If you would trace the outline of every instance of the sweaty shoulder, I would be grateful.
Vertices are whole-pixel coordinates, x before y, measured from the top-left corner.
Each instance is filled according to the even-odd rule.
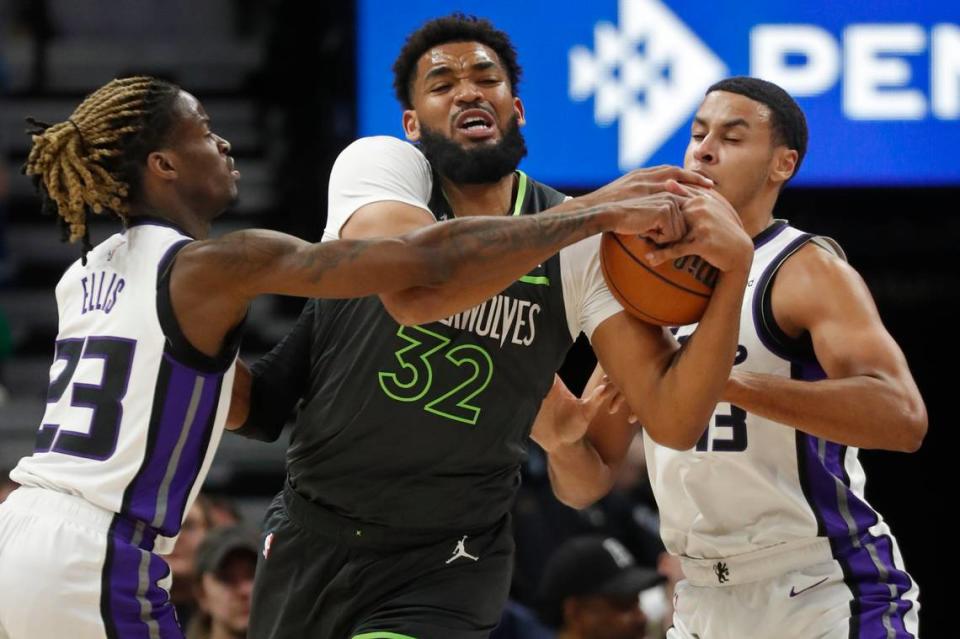
[[[785,333],[794,337],[808,328],[812,318],[823,313],[827,308],[846,301],[860,288],[865,288],[862,278],[846,261],[842,249],[828,238],[814,238],[784,262],[777,273],[771,294],[774,317]]]
[[[427,210],[432,188],[432,173],[429,163],[420,151],[412,145],[396,138],[387,136],[376,136],[357,139],[341,152],[331,170],[328,193],[328,211],[323,240],[338,239],[342,228],[354,212],[368,204],[384,201],[397,201]]]

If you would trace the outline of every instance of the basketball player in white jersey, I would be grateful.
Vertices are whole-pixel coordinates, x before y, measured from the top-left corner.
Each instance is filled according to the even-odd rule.
[[[182,637],[168,594],[170,570],[160,555],[169,552],[185,515],[201,487],[226,421],[240,332],[249,302],[263,292],[326,298],[408,291],[463,294],[468,287],[506,286],[569,243],[611,229],[677,240],[685,228],[676,196],[664,193],[627,201],[637,190],[616,186],[587,200],[565,203],[564,211],[550,216],[450,221],[394,238],[312,244],[278,233],[250,229],[209,240],[210,223],[236,198],[238,174],[227,142],[212,132],[204,109],[193,96],[166,82],[145,76],[112,81],[86,98],[66,122],[50,125],[34,122],[33,146],[24,171],[36,179],[46,210],[60,215],[66,237],[83,240],[83,257],[68,268],[56,289],[60,325],[44,417],[38,430],[35,451],[13,470],[10,477],[22,485],[0,507],[0,639],[41,639],[47,637],[149,639]],[[88,241],[86,213],[112,210],[124,220],[124,229],[93,248]],[[480,293],[463,308],[480,303]]]
[[[717,191],[735,206],[756,248],[742,311],[738,353],[729,383],[701,440],[690,450],[672,450],[643,435],[650,479],[660,508],[661,534],[668,551],[680,557],[686,578],[676,589],[673,639],[902,638],[918,636],[918,588],[906,571],[896,542],[884,520],[864,499],[864,474],[857,457],[859,447],[911,452],[919,448],[927,428],[926,408],[899,347],[885,329],[867,288],[833,241],[805,233],[772,216],[779,192],[800,166],[807,144],[806,121],[798,105],[780,87],[756,78],[725,79],[710,88],[694,119],[684,167],[714,179]],[[549,453],[554,490],[564,502],[581,507],[607,492],[635,432],[624,411],[595,413],[597,393],[579,402],[558,382],[533,433]],[[657,253],[656,262],[674,258],[686,253],[680,243]],[[597,370],[586,392],[599,385],[603,372]],[[682,341],[695,326],[684,326],[677,333]]]

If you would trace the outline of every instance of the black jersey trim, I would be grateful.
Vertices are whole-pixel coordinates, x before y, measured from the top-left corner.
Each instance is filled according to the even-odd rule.
[[[793,338],[786,334],[776,321],[772,307],[772,291],[776,276],[783,264],[794,254],[815,236],[806,233],[791,241],[771,262],[760,276],[753,302],[753,315],[758,336],[765,347],[778,356],[789,361],[816,362],[816,358],[809,332],[805,332],[797,338]]]
[[[772,240],[780,234],[788,225],[788,221],[781,219],[775,219],[772,223],[755,236],[752,238],[755,249],[758,249]]]
[[[173,311],[170,289],[170,279],[176,256],[182,248],[191,242],[188,238],[171,246],[158,265],[157,294],[157,313],[160,324],[167,341],[167,351],[178,361],[199,371],[209,373],[221,373],[230,367],[238,352],[245,318],[225,336],[222,350],[215,356],[209,356],[196,349],[184,335]]]
[[[437,221],[444,221],[456,217],[449,202],[442,188],[440,176],[434,170],[433,177],[433,189],[428,207]],[[517,191],[512,203],[512,208],[507,215],[513,217],[521,215],[529,208],[527,204],[529,199],[528,195],[533,193],[533,181],[522,171],[518,169],[513,173],[517,179]]]
[[[110,597],[112,593],[111,573],[114,561],[114,545],[113,541],[114,533],[118,520],[119,515],[114,515],[106,534],[106,545],[104,562],[101,571],[100,613],[104,626],[105,633],[108,639],[119,639],[118,629],[113,618]]]

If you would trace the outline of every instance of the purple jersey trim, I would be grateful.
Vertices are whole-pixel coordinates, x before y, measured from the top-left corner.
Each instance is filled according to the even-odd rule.
[[[101,575],[101,592],[100,611],[108,639],[182,639],[183,635],[177,623],[175,612],[167,591],[159,586],[159,582],[170,574],[170,569],[163,559],[151,552],[153,541],[150,531],[141,523],[133,524],[118,515],[114,520],[108,532],[106,557]]]
[[[797,431],[798,466],[804,493],[818,523],[818,535],[829,537],[834,556],[843,570],[845,582],[853,594],[851,605],[851,639],[867,639],[892,637],[897,639],[914,637],[905,628],[905,616],[914,604],[902,597],[914,586],[910,576],[896,567],[893,554],[893,541],[887,536],[875,536],[868,530],[880,521],[878,514],[852,491],[844,463],[848,447]],[[801,365],[796,363],[792,365],[791,378],[813,381],[827,377],[818,365]]]
[[[179,363],[167,353],[161,362],[149,428],[147,448],[141,467],[125,492],[122,512],[135,520],[145,522],[165,536],[173,536],[178,533],[189,496],[206,454],[212,432],[222,385],[222,374],[206,374]]]

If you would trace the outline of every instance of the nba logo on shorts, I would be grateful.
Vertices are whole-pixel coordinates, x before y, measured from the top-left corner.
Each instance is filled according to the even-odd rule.
[[[262,553],[264,560],[268,559],[274,536],[274,533],[271,532],[265,537],[264,542]]]

